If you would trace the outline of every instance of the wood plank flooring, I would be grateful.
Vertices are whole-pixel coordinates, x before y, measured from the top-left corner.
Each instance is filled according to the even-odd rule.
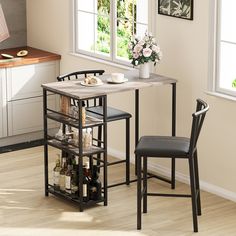
[[[6,153],[0,155],[0,235],[9,236],[47,236],[55,235],[60,236],[64,235],[71,236],[146,236],[152,235],[159,236],[171,236],[204,235],[215,236],[219,235],[236,236],[236,203],[229,201],[208,193],[202,191],[202,210],[203,214],[199,219],[199,233],[196,234],[192,232],[192,221],[191,204],[190,199],[151,197],[148,198],[148,214],[143,215],[143,228],[140,232],[136,230],[136,183],[132,183],[129,187],[125,186],[121,186],[109,189],[109,202],[107,208],[102,205],[87,209],[80,214],[77,207],[65,201],[63,201],[51,195],[47,197],[44,196],[43,153],[43,147],[36,147],[34,148]],[[109,182],[119,179],[124,175],[123,165],[109,167]],[[170,192],[169,185],[157,180],[151,179],[148,181],[151,192],[156,190]],[[176,192],[189,192],[188,186],[178,182]],[[59,150],[50,149],[50,166],[53,167],[54,163],[54,158]]]

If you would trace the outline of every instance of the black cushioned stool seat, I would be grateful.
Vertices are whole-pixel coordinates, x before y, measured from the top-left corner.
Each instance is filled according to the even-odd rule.
[[[131,114],[121,110],[111,107],[107,107],[107,122],[110,122],[123,119],[127,119],[131,118]],[[101,106],[97,106],[95,107],[89,107],[86,109],[89,115],[89,112],[91,112],[95,115],[94,116],[99,118],[99,117],[103,115],[103,107]]]
[[[143,136],[139,141],[135,151],[136,155],[142,156],[157,157],[169,157],[174,156],[176,159],[176,157],[180,157],[182,158],[187,156],[189,151],[190,139],[188,138],[181,137],[161,136]]]

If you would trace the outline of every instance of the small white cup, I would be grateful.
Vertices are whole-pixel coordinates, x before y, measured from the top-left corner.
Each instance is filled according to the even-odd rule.
[[[111,77],[112,82],[120,82],[124,81],[124,74],[120,73],[113,73],[112,72]]]

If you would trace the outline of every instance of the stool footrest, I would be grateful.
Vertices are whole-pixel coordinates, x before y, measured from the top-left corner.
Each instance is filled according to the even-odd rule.
[[[108,162],[107,165],[108,166],[119,164],[126,162],[126,160],[118,160],[120,161]]]
[[[149,179],[150,178],[155,178],[160,180],[171,184],[171,180],[166,178],[167,177],[165,177],[151,173],[147,173]]]
[[[173,194],[159,193],[147,193],[147,196],[155,196],[170,197],[191,197],[191,195],[189,194]]]

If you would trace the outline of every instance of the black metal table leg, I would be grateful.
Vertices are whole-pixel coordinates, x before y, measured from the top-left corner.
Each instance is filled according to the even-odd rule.
[[[104,206],[107,206],[108,204],[108,200],[107,179],[107,96],[104,96],[103,99],[103,105],[104,123],[103,130],[104,148],[104,170],[103,174],[104,182]]]
[[[48,130],[47,123],[47,92],[44,88],[43,91],[43,115],[44,133],[44,168],[45,186],[45,196],[48,196],[48,145],[46,139],[47,141],[47,128]]]
[[[139,138],[139,91],[137,88],[135,91],[135,146],[137,146]],[[135,175],[137,175],[137,157],[135,154]]]
[[[176,136],[176,83],[173,83],[172,86],[172,136]],[[174,189],[175,189],[175,159],[173,156],[171,163],[171,188]]]
[[[82,130],[82,100],[79,100],[78,105],[79,103],[79,113],[78,111],[79,117],[78,116],[79,120],[79,135],[78,139],[79,143],[79,203],[80,201],[79,208],[80,212],[83,212],[83,187],[80,186],[83,186],[83,153],[83,143],[81,141],[83,137]]]

